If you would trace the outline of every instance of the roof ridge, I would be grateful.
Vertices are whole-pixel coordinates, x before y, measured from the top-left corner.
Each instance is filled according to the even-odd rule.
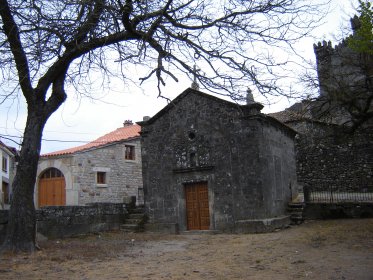
[[[220,103],[224,103],[230,106],[237,107],[245,106],[247,105],[242,105],[234,102],[219,98],[219,97],[197,90],[190,87],[186,89],[172,100],[164,107],[148,120],[146,121],[142,121],[136,122],[141,125],[142,125],[146,123],[148,124],[152,123],[174,107],[176,105],[189,94],[195,94],[215,101]]]
[[[88,149],[101,147],[108,144],[113,143],[120,141],[132,139],[140,136],[139,132],[140,132],[141,128],[138,124],[132,124],[134,125],[129,125],[115,129],[115,130],[105,134],[92,141],[80,146],[74,147],[53,152],[47,153],[40,156],[43,157],[48,157],[64,155],[73,154],[77,152],[83,151]]]

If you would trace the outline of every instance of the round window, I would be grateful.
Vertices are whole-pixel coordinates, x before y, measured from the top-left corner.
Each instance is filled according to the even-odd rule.
[[[188,137],[190,140],[194,140],[196,137],[196,136],[195,132],[190,132],[188,133]]]

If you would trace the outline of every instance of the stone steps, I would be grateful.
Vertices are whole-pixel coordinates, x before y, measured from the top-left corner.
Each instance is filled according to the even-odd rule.
[[[125,223],[120,226],[121,231],[128,232],[136,232],[140,231],[137,229],[139,228],[138,224],[129,224]]]
[[[143,219],[144,215],[144,211],[143,213],[130,213],[129,215],[129,219]]]
[[[127,218],[125,221],[126,224],[137,224],[142,222],[142,218]]]
[[[303,223],[304,219],[303,213],[304,209],[304,203],[300,202],[289,202],[288,205],[287,210],[290,216],[291,224],[293,225],[297,225]]]
[[[144,231],[144,224],[146,220],[145,210],[144,207],[135,207],[137,208],[129,209],[129,213],[128,216],[125,221],[121,226],[120,229],[125,232],[139,232]]]
[[[144,214],[145,210],[146,209],[142,206],[137,206],[136,208],[130,209],[130,213],[133,214]]]

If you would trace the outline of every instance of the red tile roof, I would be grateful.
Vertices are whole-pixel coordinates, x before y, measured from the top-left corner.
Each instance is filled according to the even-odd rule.
[[[102,136],[93,141],[88,143],[81,146],[71,148],[54,152],[49,153],[41,155],[43,157],[48,157],[72,154],[79,151],[83,151],[88,149],[95,148],[106,145],[112,143],[124,140],[129,140],[140,136],[139,131],[140,133],[141,127],[135,123],[134,125],[129,125],[116,129],[116,130]]]

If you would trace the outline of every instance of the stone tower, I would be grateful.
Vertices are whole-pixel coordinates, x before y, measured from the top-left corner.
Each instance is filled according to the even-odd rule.
[[[314,51],[316,56],[317,68],[320,92],[320,96],[313,107],[313,113],[314,117],[326,116],[331,122],[341,124],[349,122],[351,118],[349,110],[354,108],[359,111],[363,111],[368,102],[371,97],[371,87],[369,90],[369,84],[368,80],[371,81],[373,76],[373,57],[369,54],[357,52],[349,47],[348,40],[357,36],[357,31],[360,26],[359,18],[356,16],[351,19],[351,23],[353,34],[337,45],[333,47],[331,42],[324,41],[314,45]]]
[[[358,53],[350,48],[347,42],[349,38],[345,39],[339,44],[333,47],[331,42],[324,41],[314,45],[314,51],[316,56],[318,77],[319,77],[320,89],[320,97],[327,96],[332,97],[342,92],[354,92],[360,89],[360,86],[363,86],[366,73],[366,65],[369,61],[365,54]],[[350,20],[353,31],[352,37],[356,35],[356,30],[360,27],[359,18],[356,16]]]

